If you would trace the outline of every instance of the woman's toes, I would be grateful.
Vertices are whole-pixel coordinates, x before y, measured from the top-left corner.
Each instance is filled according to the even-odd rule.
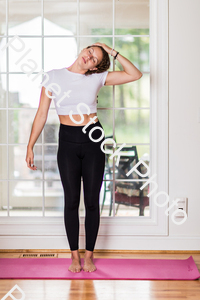
[[[86,272],[89,272],[88,266],[87,268],[86,266],[82,269]]]
[[[82,268],[80,262],[76,260],[73,260],[72,263],[68,269],[70,271],[74,273],[80,272]]]
[[[80,272],[82,270],[80,269],[76,269],[76,272]]]
[[[96,268],[93,262],[91,261],[89,262],[88,262],[83,266],[83,270],[86,272],[92,272],[96,270]]]

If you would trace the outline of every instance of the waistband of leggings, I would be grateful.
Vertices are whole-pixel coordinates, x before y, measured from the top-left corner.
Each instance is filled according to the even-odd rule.
[[[83,127],[84,127],[88,124],[84,125],[68,125],[60,123],[60,128],[70,130],[68,129],[79,131],[77,130],[82,131]],[[96,126],[99,126],[103,128],[99,120],[97,122],[89,124],[86,130],[90,129]]]
[[[77,143],[85,143],[92,142],[92,141],[89,136],[89,133],[91,129],[93,129],[92,136],[92,138],[96,140],[100,138],[102,134],[102,130],[101,130],[98,128],[95,131],[93,128],[97,127],[103,128],[99,120],[98,122],[92,123],[85,128],[85,132],[84,133],[82,129],[87,125],[75,126],[67,125],[60,123],[59,136],[59,140],[62,141]]]

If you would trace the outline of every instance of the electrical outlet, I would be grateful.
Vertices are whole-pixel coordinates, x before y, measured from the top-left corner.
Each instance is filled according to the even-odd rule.
[[[178,197],[173,201],[177,201],[179,198],[179,202],[178,200],[177,205],[174,206],[174,210],[181,209],[179,210],[184,210],[188,217],[188,198],[184,197]],[[180,218],[184,218],[184,214],[180,212],[181,213],[176,213],[175,217]]]

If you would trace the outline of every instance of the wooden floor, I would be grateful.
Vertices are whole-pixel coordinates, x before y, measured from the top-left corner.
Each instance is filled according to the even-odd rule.
[[[0,300],[4,296],[17,284],[25,293],[25,300],[108,300],[127,300],[131,299],[138,300],[168,300],[166,299],[177,300],[185,299],[192,300],[200,300],[200,280],[187,281],[157,280],[73,280],[0,280]],[[145,252],[115,251],[106,251],[102,252],[94,251],[94,258],[124,258],[171,259],[187,259],[191,254],[200,272],[200,251],[192,252],[177,252],[173,251],[164,253],[160,251]],[[2,253],[1,251],[0,257],[19,257],[21,252],[8,252]],[[70,252],[65,253],[58,251],[60,252],[47,252],[50,253],[58,253],[58,257],[66,258],[70,258]],[[21,299],[21,294],[16,292],[12,294],[18,299]],[[23,250],[23,252],[36,253],[36,251]],[[80,254],[82,259],[84,254],[83,250]],[[11,300],[10,295],[5,300]],[[40,251],[38,253],[44,253],[44,250]]]

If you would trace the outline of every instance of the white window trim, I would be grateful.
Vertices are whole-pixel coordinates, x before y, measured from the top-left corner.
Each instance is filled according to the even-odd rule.
[[[158,185],[158,189],[153,195],[161,190],[168,194],[168,0],[150,0],[150,100],[150,164],[151,176],[157,174],[156,181]],[[164,206],[164,208],[158,207],[153,203],[153,197],[150,197],[150,217],[101,217],[100,226],[98,235],[114,235],[118,236],[123,235],[135,235],[139,236],[148,235],[168,235],[168,218],[164,213],[168,205]],[[57,217],[2,217],[0,220],[0,235],[39,236],[66,236],[64,228],[64,222],[63,218]],[[84,224],[84,217],[80,217],[80,235],[85,235]],[[166,197],[159,197],[159,201],[165,202]]]

